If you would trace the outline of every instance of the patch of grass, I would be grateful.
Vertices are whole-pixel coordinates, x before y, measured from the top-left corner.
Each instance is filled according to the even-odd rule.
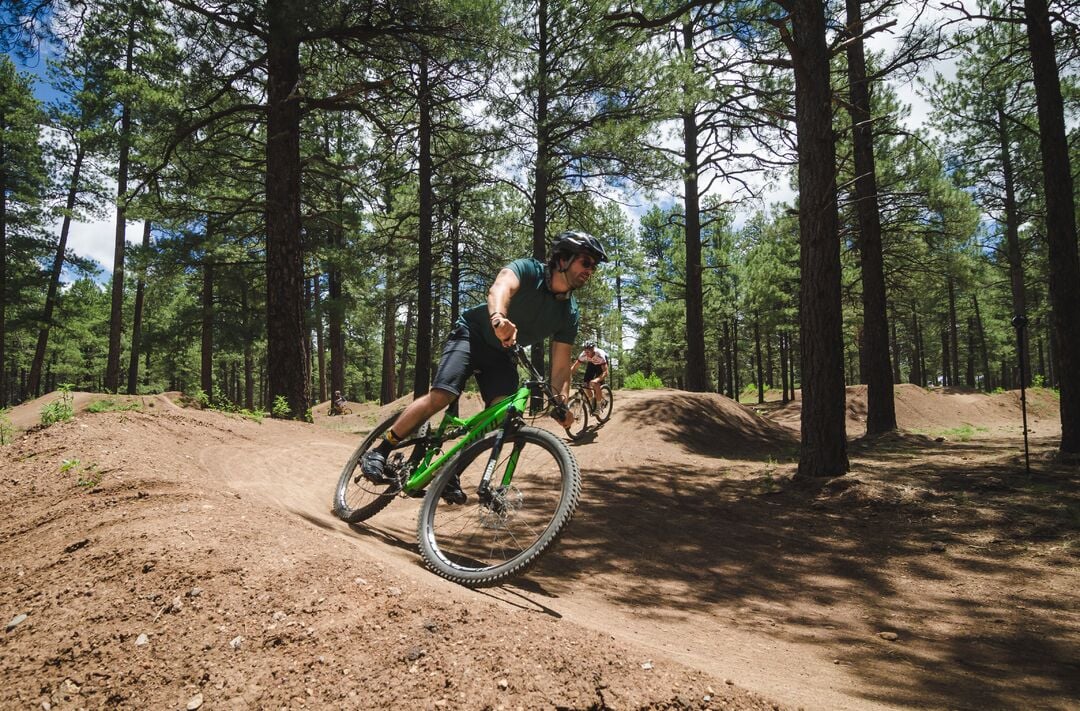
[[[78,458],[69,458],[62,462],[60,468],[60,473],[74,472],[77,476],[76,484],[81,488],[89,490],[94,488],[100,484],[103,476],[103,472],[99,470],[97,464],[93,463],[83,466],[81,462]]]
[[[949,439],[968,442],[976,433],[984,433],[989,431],[988,427],[974,426],[966,423],[962,425],[954,428],[941,430],[931,430],[919,429],[911,430],[915,433],[925,435],[931,437],[943,437]]]
[[[87,406],[86,411],[92,413],[96,413],[116,411],[130,411],[143,409],[141,403],[132,401],[132,402],[123,403],[115,399],[102,399],[91,403]]]
[[[41,422],[45,425],[51,425],[56,423],[70,420],[74,418],[74,411],[72,403],[73,399],[71,392],[74,386],[68,382],[59,386],[60,399],[46,405],[41,409]]]
[[[8,416],[11,408],[0,408],[0,446],[8,444],[13,440],[14,428]]]

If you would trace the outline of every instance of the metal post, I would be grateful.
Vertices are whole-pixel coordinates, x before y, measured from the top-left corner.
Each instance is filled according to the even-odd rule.
[[[1024,350],[1024,329],[1029,321],[1023,314],[1017,314],[1012,320],[1012,324],[1016,330],[1017,334],[1020,380],[1021,401],[1023,422],[1024,448],[1025,456],[1025,468],[1027,476],[1031,477],[1028,438],[1028,432],[1026,410],[1026,378]]]

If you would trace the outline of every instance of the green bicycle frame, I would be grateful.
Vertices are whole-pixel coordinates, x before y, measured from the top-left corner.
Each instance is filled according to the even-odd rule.
[[[487,434],[502,428],[504,435],[513,420],[525,411],[531,394],[530,388],[524,385],[513,395],[469,418],[463,419],[446,412],[434,436],[403,441],[394,449],[402,449],[418,445],[423,441],[427,449],[413,474],[401,489],[406,494],[420,490],[427,486],[441,467],[465,447]],[[502,446],[502,435],[500,435],[491,454],[489,465],[485,471],[485,483],[490,476]],[[501,481],[502,486],[508,485],[512,477],[519,451],[514,451]],[[463,438],[448,451],[440,455],[440,446],[446,440],[463,435]]]

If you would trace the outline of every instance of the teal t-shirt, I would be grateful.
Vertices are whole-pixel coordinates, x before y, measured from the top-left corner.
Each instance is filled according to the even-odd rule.
[[[576,299],[571,295],[569,299],[561,300],[548,288],[545,279],[546,265],[532,257],[513,261],[505,267],[515,273],[521,285],[511,299],[506,317],[518,327],[517,342],[524,346],[531,346],[550,336],[556,341],[571,344],[575,342],[579,325],[579,313]],[[474,333],[480,333],[486,342],[496,348],[502,347],[491,326],[486,302],[463,312],[462,318]]]

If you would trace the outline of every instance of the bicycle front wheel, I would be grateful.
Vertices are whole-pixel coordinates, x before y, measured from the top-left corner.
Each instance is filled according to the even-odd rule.
[[[605,383],[601,385],[603,404],[597,406],[595,413],[597,420],[600,424],[605,423],[611,416],[613,404],[613,398],[612,391],[609,385]]]
[[[577,440],[584,434],[588,427],[588,407],[586,399],[579,393],[572,396],[567,403],[567,407],[574,416],[575,420],[571,427],[566,429],[567,434],[571,440]]]
[[[418,542],[420,551],[430,569],[441,576],[468,587],[496,585],[529,569],[559,536],[572,516],[580,497],[581,479],[579,466],[565,443],[547,430],[523,426],[505,437],[490,483],[490,494],[483,500],[476,492],[489,460],[498,432],[490,434],[465,448],[432,483],[425,497],[418,520]],[[459,476],[461,487],[469,498],[464,505],[449,504],[441,498],[442,491],[454,475]]]

